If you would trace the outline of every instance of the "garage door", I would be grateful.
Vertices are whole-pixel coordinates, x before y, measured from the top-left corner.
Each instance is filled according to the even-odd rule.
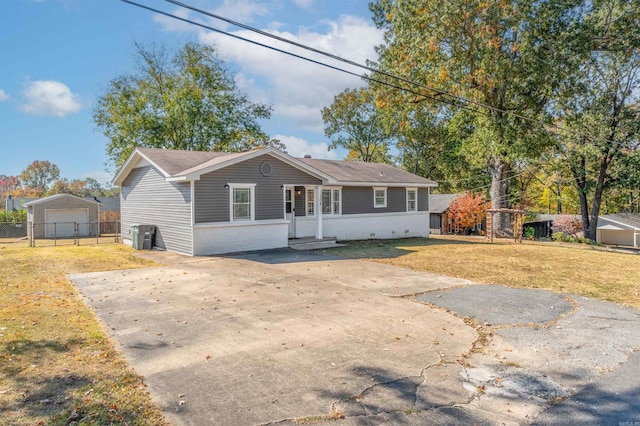
[[[618,245],[629,246],[633,246],[633,230],[616,230],[602,229],[600,242],[604,244]]]
[[[45,238],[58,238],[73,237],[76,222],[78,225],[79,236],[89,236],[89,216],[88,209],[83,208],[77,209],[45,209]]]

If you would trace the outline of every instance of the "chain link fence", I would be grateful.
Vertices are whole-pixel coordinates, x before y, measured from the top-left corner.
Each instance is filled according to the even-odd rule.
[[[0,239],[3,243],[12,242],[21,242],[31,247],[37,247],[67,245],[91,245],[113,243],[118,243],[121,239],[121,226],[120,221],[109,221],[107,222],[92,222],[88,223],[70,222],[37,223],[31,222],[18,223],[0,222]]]

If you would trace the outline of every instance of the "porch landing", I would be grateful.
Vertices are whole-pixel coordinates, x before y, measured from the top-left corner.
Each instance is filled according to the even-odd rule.
[[[290,238],[288,244],[290,248],[300,250],[312,250],[316,249],[337,247],[344,246],[344,244],[338,244],[335,237],[328,237],[320,239],[316,239],[312,237],[307,237],[303,238]]]

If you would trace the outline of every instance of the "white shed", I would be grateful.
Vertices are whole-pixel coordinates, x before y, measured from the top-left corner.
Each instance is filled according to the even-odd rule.
[[[640,247],[640,215],[625,213],[623,214],[615,214],[600,216],[598,221],[597,234],[597,241],[602,244],[623,246],[636,247]]]

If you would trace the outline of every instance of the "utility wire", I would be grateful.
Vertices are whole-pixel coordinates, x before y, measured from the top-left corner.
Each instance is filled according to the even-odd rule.
[[[566,132],[575,136],[598,140],[609,143],[619,144],[621,143],[603,138],[595,138],[592,136],[557,125],[546,123],[540,120],[528,117],[524,115],[502,109],[477,101],[453,94],[449,92],[407,79],[403,77],[350,60],[274,34],[259,29],[230,19],[222,16],[190,5],[176,0],[164,0],[167,2],[222,21],[272,39],[292,45],[368,71],[377,74],[406,83],[412,86],[418,87],[441,96],[447,96],[461,102],[504,114],[530,122],[541,125],[549,129]],[[422,94],[418,94],[418,96],[424,96],[430,99],[443,102],[433,97]],[[370,80],[376,82],[381,83],[380,81],[374,80]],[[415,94],[412,90],[408,92]],[[389,86],[396,88],[398,86]],[[452,104],[449,105],[460,106]]]
[[[193,25],[255,45],[265,48],[318,65],[354,76],[392,88],[430,99],[439,102],[445,103],[455,107],[479,114],[488,115],[487,113],[447,100],[437,98],[433,96],[410,89],[361,74],[356,73],[340,67],[332,65],[281,49],[240,36],[185,18],[162,11],[136,2],[131,0],[119,0],[122,2]]]

